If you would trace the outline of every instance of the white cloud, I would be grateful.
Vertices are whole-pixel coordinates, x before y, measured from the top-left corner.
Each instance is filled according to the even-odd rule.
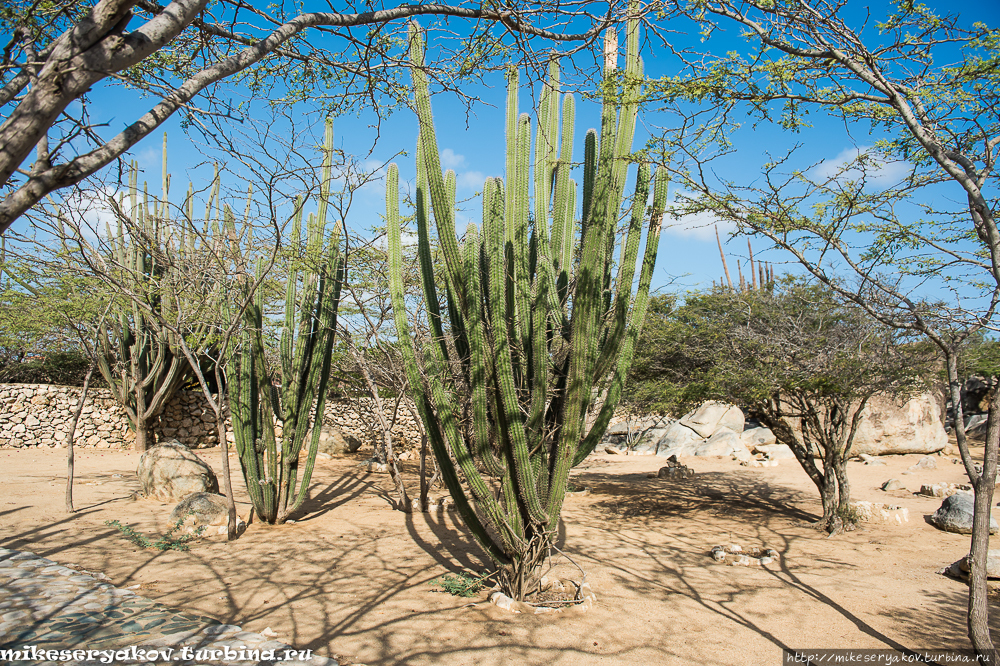
[[[736,228],[734,223],[721,219],[709,212],[701,212],[685,215],[680,215],[678,197],[692,196],[690,192],[676,191],[671,195],[665,217],[661,228],[663,233],[698,241],[715,241],[715,228],[725,243],[725,237]]]
[[[456,169],[465,163],[465,159],[464,155],[455,153],[452,149],[447,148],[442,151],[440,158],[443,169]]]
[[[825,160],[810,170],[807,175],[816,180],[858,180],[864,177],[869,185],[887,187],[900,181],[912,170],[912,166],[904,161],[886,161],[879,157],[871,146],[851,146],[843,150],[834,158]]]
[[[457,186],[460,188],[476,191],[481,191],[487,177],[482,172],[476,171],[469,171],[457,175]]]

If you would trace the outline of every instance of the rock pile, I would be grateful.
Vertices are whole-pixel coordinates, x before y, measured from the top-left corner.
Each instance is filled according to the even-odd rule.
[[[64,447],[70,424],[81,389],[77,387],[21,384],[0,384],[0,448]],[[216,446],[218,442],[214,413],[200,391],[179,391],[165,407],[154,429],[158,441],[175,440],[192,449]],[[74,445],[86,448],[129,448],[134,440],[124,413],[107,389],[90,389],[75,435]],[[372,443],[381,436],[373,402],[369,397],[327,401],[323,422],[342,431],[348,438],[363,443]],[[400,403],[392,432],[397,450],[416,449],[420,444],[420,428],[405,405]],[[228,440],[234,441],[228,417],[226,423]]]
[[[909,520],[908,508],[881,503],[876,503],[865,501],[855,501],[848,504],[858,522],[871,523],[893,523],[900,525]]]
[[[779,554],[773,549],[753,547],[746,549],[737,544],[714,546],[711,551],[711,555],[716,562],[732,566],[760,566],[770,564],[779,558]]]
[[[681,479],[688,479],[694,477],[694,470],[684,465],[679,462],[676,455],[672,455],[666,462],[666,466],[660,468],[657,474],[657,478],[674,480]]]

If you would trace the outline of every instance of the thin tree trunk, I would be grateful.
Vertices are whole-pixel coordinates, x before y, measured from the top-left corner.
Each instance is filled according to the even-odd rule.
[[[237,514],[231,480],[231,474],[229,462],[229,445],[225,422],[222,381],[219,363],[215,364],[215,372],[217,393],[214,402],[209,396],[209,402],[215,414],[216,420],[216,426],[220,444],[222,460],[223,489],[227,498],[228,513],[227,540],[231,541],[237,539]]]
[[[970,587],[968,611],[968,627],[970,639],[982,664],[997,664],[997,653],[989,632],[989,607],[987,581],[987,564],[989,545],[991,510],[997,471],[998,447],[1000,443],[1000,393],[995,393],[990,403],[983,469],[974,486],[974,514],[970,553]]]
[[[403,402],[411,416],[414,420],[420,432],[421,440],[419,470],[419,482],[420,486],[419,495],[419,511],[424,512],[429,512],[429,491],[434,479],[427,480],[427,463],[429,448],[429,442],[427,434],[419,415],[416,410],[414,405],[409,399],[404,398]],[[431,460],[435,463],[435,479],[437,474],[436,460],[430,455]]]
[[[75,466],[74,455],[74,445],[75,433],[87,396],[91,379],[96,365],[92,363],[88,369],[80,396],[78,400],[70,426],[67,441],[67,465],[66,510],[69,513],[74,513],[73,496],[74,466]]]
[[[394,452],[391,431],[391,424],[386,420],[384,404],[368,368],[367,361],[351,342],[349,334],[348,335],[348,345],[352,355],[360,370],[366,385],[375,405],[377,417],[382,434],[383,445],[390,476],[395,488],[397,497],[396,509],[408,513],[412,512],[412,502],[409,497],[398,464],[397,457]]]

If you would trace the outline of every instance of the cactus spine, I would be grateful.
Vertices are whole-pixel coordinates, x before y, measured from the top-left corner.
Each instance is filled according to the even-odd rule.
[[[259,517],[271,524],[283,524],[304,500],[315,462],[322,422],[342,285],[345,277],[346,265],[340,250],[340,223],[335,224],[327,237],[327,214],[333,155],[333,120],[327,119],[318,212],[307,216],[303,241],[303,201],[297,201],[290,241],[284,315],[280,339],[280,391],[274,386],[275,372],[269,367],[264,348],[263,288],[249,294],[249,275],[243,294],[250,304],[243,312],[242,350],[229,354],[227,373],[235,442],[249,495]],[[309,432],[311,433],[303,462],[302,449]],[[280,423],[280,437],[275,426]]]
[[[591,452],[606,428],[619,397],[644,318],[666,200],[666,171],[659,169],[654,180],[647,165],[639,166],[630,222],[616,267],[614,259],[615,233],[631,151],[641,77],[637,21],[629,22],[624,76],[615,73],[615,57],[606,62],[600,146],[595,132],[587,133],[584,170],[584,213],[579,236],[574,222],[576,202],[575,185],[570,176],[574,108],[572,95],[563,98],[562,141],[559,137],[559,67],[554,59],[540,99],[533,175],[531,171],[530,118],[517,112],[517,72],[508,72],[507,137],[507,183],[491,178],[484,184],[482,231],[470,224],[460,247],[454,224],[453,199],[440,165],[426,77],[421,70],[424,46],[419,28],[411,26],[410,49],[420,131],[417,152],[417,242],[433,341],[424,352],[427,373],[421,373],[403,301],[397,168],[391,165],[387,182],[387,215],[391,285],[396,326],[414,396],[445,481],[466,524],[496,564],[504,590],[519,600],[535,589],[539,567],[553,543],[570,469]],[[431,260],[430,235],[431,213],[443,254],[446,308],[441,308]],[[637,294],[632,292],[651,180],[656,182]],[[607,392],[594,426],[585,433],[585,420],[598,385]],[[461,409],[454,397],[471,401],[472,427],[460,428]],[[454,382],[451,368],[462,367],[465,377]],[[446,324],[455,345],[445,345]],[[535,199],[532,206],[528,186],[533,179]]]

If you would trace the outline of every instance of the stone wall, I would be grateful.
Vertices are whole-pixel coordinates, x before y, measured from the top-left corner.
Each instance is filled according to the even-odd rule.
[[[0,384],[0,448],[45,447],[64,447],[72,416],[81,391],[79,387],[21,384]],[[191,448],[203,448],[217,445],[213,412],[202,394],[196,391],[180,391],[165,408],[155,429],[159,438],[175,438]],[[128,427],[124,412],[116,403],[107,389],[90,389],[75,435],[75,445],[91,448],[130,448],[134,437]],[[379,436],[378,421],[370,397],[327,402],[323,422],[354,435],[371,446]],[[414,448],[420,445],[420,430],[405,405],[400,404],[393,430],[394,444],[398,449]]]

